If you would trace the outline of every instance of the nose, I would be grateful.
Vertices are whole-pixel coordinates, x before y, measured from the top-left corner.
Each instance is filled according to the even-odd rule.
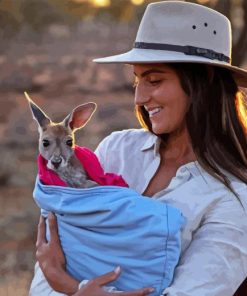
[[[51,161],[52,165],[57,169],[60,165],[62,161],[62,160],[61,156],[55,156]]]
[[[148,89],[144,84],[144,83],[139,82],[135,89],[135,104],[139,106],[145,105],[150,99],[150,95]]]

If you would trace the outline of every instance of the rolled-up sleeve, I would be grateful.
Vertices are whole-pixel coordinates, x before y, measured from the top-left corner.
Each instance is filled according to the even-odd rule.
[[[246,209],[243,209],[234,195],[230,194],[205,214],[200,226],[193,234],[192,240],[189,246],[182,256],[176,269],[172,285],[165,290],[162,295],[175,296],[232,296],[235,292],[241,283],[247,276],[247,216]]]
[[[32,281],[28,296],[66,296],[66,295],[55,291],[52,289],[45,278],[45,277],[42,271],[39,266],[38,262],[36,262],[35,267],[35,272],[34,277]]]

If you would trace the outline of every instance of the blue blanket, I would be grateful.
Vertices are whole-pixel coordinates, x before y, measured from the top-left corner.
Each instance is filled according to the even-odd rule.
[[[155,287],[155,292],[151,295],[160,295],[165,288],[170,285],[173,277],[174,270],[178,262],[180,253],[180,232],[185,220],[180,211],[168,205],[140,195],[130,188],[111,186],[102,186],[85,189],[43,185],[37,177],[34,193],[34,199],[42,211],[42,215],[47,216],[48,211],[56,213],[58,223],[60,240],[65,254],[68,272],[77,280],[90,279],[113,270],[118,264],[122,269],[121,276],[113,284],[117,289],[127,291],[148,286]],[[49,231],[47,226],[47,237],[49,240]]]

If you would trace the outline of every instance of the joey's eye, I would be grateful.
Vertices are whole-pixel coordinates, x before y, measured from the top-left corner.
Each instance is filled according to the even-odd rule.
[[[45,140],[44,138],[43,143],[44,148],[45,147],[48,147],[50,144],[49,140]]]
[[[66,145],[70,146],[71,148],[73,144],[73,143],[72,139],[70,139],[66,141]]]

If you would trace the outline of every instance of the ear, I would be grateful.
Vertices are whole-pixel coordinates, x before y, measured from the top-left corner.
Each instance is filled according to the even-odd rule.
[[[27,99],[29,103],[33,118],[37,121],[38,125],[43,129],[49,124],[51,123],[51,121],[49,117],[43,112],[41,108],[40,108],[34,103],[26,92],[24,92],[25,96]]]
[[[90,119],[95,111],[97,107],[97,106],[95,103],[91,102],[81,105],[77,106],[62,122],[65,127],[69,127],[72,131],[74,131],[81,128],[87,124],[87,123]]]

